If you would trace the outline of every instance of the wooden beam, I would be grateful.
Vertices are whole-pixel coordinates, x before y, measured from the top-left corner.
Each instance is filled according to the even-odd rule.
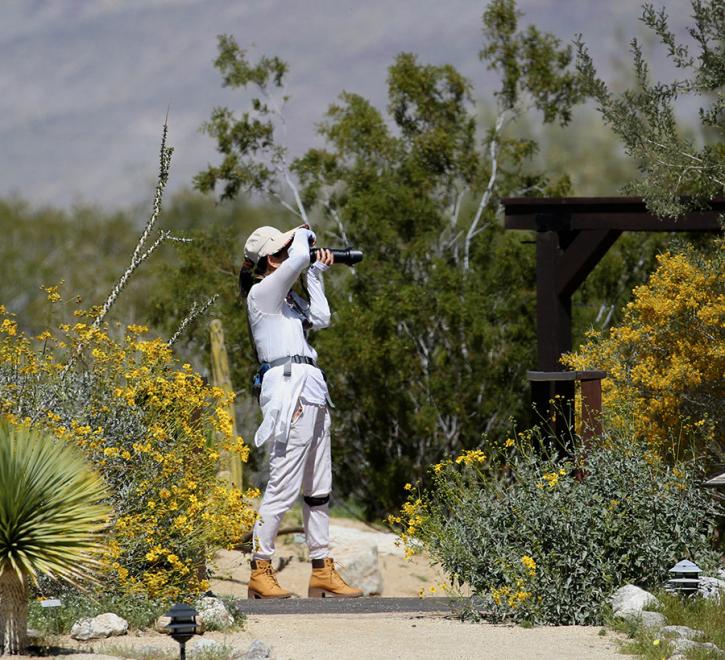
[[[621,234],[621,231],[609,229],[594,230],[578,232],[559,259],[557,271],[557,291],[560,296],[571,296],[575,292]]]
[[[507,198],[502,201],[505,211],[505,228],[512,229],[542,231],[550,228],[541,227],[537,221],[537,216],[568,217],[567,229],[576,231],[581,230],[613,229],[621,231],[721,232],[718,217],[725,212],[725,198],[712,200],[708,209],[689,212],[679,219],[661,218],[649,212],[641,198]]]

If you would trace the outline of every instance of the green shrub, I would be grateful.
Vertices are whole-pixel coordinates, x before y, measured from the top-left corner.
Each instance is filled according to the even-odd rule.
[[[681,462],[668,466],[647,448],[646,442],[626,437],[606,437],[586,454],[586,460],[562,458],[534,450],[540,443],[540,433],[534,429],[507,441],[488,458],[479,451],[467,452],[433,467],[432,487],[419,495],[412,494],[395,521],[405,526],[403,538],[410,547],[420,542],[457,585],[468,584],[473,591],[471,614],[479,617],[482,611],[493,620],[507,619],[544,624],[593,624],[601,622],[601,606],[616,588],[630,582],[649,589],[662,584],[669,568],[682,558],[691,558],[703,567],[714,566],[717,556],[710,545],[716,519],[723,509],[700,487],[701,475],[696,464]],[[574,454],[582,457],[581,441],[574,441]]]
[[[68,591],[61,594],[53,593],[52,598],[59,596],[61,603],[60,607],[44,608],[41,604],[41,599],[30,600],[28,611],[28,626],[45,634],[68,634],[76,620],[83,618],[91,618],[107,612],[112,612],[127,620],[131,629],[141,629],[152,628],[157,618],[166,612],[173,604],[169,601],[150,598],[144,594],[126,594]]]

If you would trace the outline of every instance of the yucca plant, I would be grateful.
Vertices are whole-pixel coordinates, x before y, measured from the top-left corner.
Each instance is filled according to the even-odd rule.
[[[102,548],[100,533],[107,525],[111,509],[103,502],[108,494],[100,476],[91,470],[78,452],[64,442],[38,430],[0,420],[0,655],[18,655],[26,645],[27,617],[27,586],[41,573],[76,584],[91,577],[98,564],[98,555]]]

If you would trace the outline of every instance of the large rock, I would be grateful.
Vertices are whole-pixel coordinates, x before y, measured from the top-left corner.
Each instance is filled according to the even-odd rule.
[[[670,625],[662,628],[661,633],[668,637],[682,639],[696,640],[701,638],[704,634],[702,631],[679,625]]]
[[[633,616],[639,616],[644,607],[656,606],[662,604],[650,593],[634,585],[628,584],[615,591],[609,599],[614,615],[623,618],[629,618]]]
[[[641,622],[644,627],[651,630],[658,630],[666,626],[666,617],[662,614],[658,612],[642,610],[639,615]],[[624,619],[629,617],[620,617]]]
[[[685,638],[677,638],[670,641],[671,647],[676,654],[684,654],[680,657],[687,657],[685,654],[689,651],[696,650],[709,651],[717,655],[721,654],[720,649],[714,644],[709,642],[701,643]],[[673,654],[671,658],[675,657]],[[709,654],[707,657],[711,657]]]
[[[707,599],[717,600],[718,601],[725,596],[725,580],[712,577],[701,577],[700,580],[698,591],[701,596]]]
[[[698,648],[700,644],[694,641],[684,638],[678,638],[670,641],[672,650],[676,653],[685,653],[688,651]]]
[[[383,594],[383,580],[379,565],[377,546],[371,545],[353,547],[337,547],[334,551],[334,558],[338,572],[347,583],[362,590],[364,596],[377,595]]]
[[[389,532],[381,532],[371,529],[369,531],[341,525],[330,524],[329,528],[330,534],[330,545],[335,553],[338,547],[342,547],[347,548],[361,545],[366,546],[376,546],[380,555],[390,555],[402,557],[405,555],[405,550],[397,535]]]
[[[71,629],[70,636],[77,640],[84,641],[92,639],[99,639],[128,634],[128,622],[115,614],[111,613],[105,613],[92,618],[84,618],[75,622]]]
[[[208,596],[200,598],[194,605],[198,612],[197,620],[202,622],[205,630],[223,630],[234,625],[234,618],[227,609],[223,601],[215,597]]]

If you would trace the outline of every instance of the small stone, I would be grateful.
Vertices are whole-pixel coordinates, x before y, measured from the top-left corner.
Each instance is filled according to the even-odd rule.
[[[699,648],[710,650],[717,653],[722,653],[722,651],[713,643],[709,642],[699,643]]]
[[[147,657],[151,658],[161,656],[164,654],[164,650],[152,645],[145,644],[138,647],[134,647],[134,651],[143,657]]]
[[[669,637],[682,639],[695,640],[700,638],[704,635],[702,631],[690,628],[686,626],[674,625],[670,625],[662,628],[662,634]]]
[[[166,626],[171,623],[171,618],[163,615],[158,617],[154,625],[154,629],[158,632],[164,634],[170,633]]]
[[[696,642],[689,639],[683,638],[673,639],[670,643],[675,652],[680,653],[695,649],[701,646],[700,644]]]
[[[272,657],[272,652],[270,647],[260,640],[257,639],[253,641],[245,654],[241,656],[241,660],[265,660]]]
[[[651,593],[634,585],[628,584],[616,590],[609,599],[614,614],[626,619],[628,614],[638,614],[647,606],[657,606],[661,604]]]
[[[188,650],[190,656],[205,654],[211,654],[227,656],[229,651],[229,647],[222,643],[211,639],[195,638],[189,645]]]
[[[203,623],[206,630],[222,630],[234,625],[234,618],[227,609],[223,601],[215,597],[206,596],[198,600],[195,605],[198,612],[197,621]]]
[[[128,622],[115,614],[111,613],[105,613],[92,618],[84,618],[79,620],[74,623],[71,629],[70,636],[74,639],[81,641],[85,641],[91,639],[99,639],[128,634]]]

